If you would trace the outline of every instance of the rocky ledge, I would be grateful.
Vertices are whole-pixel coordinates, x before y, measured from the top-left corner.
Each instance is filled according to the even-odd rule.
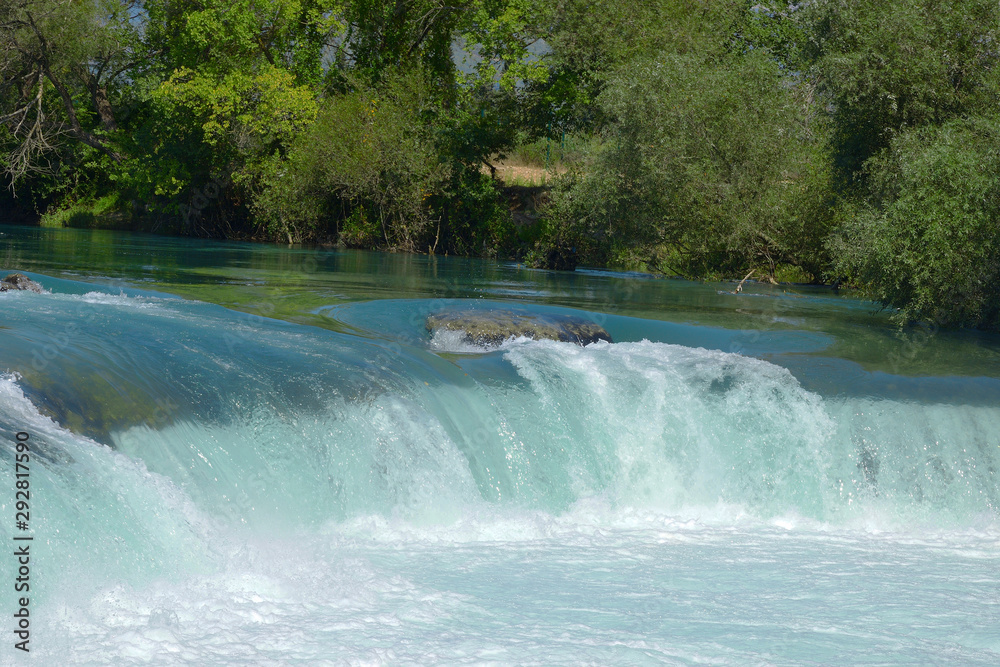
[[[568,342],[584,345],[599,341],[613,342],[611,337],[604,328],[585,318],[567,315],[542,314],[505,309],[447,311],[429,315],[426,324],[428,331],[447,330],[464,332],[466,342],[485,347],[497,347],[509,338],[525,337],[537,340],[544,339]]]
[[[0,281],[0,292],[21,290],[39,293],[43,291],[42,287],[38,283],[19,273],[14,273],[8,275]]]

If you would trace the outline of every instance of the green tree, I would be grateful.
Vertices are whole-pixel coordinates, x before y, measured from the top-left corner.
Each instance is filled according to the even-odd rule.
[[[501,204],[499,187],[480,171],[493,157],[511,148],[518,135],[527,83],[547,76],[546,66],[529,49],[537,40],[532,3],[521,0],[488,1],[446,6],[419,2],[349,3],[345,10],[345,33],[338,49],[339,85],[329,87],[318,124],[306,132],[285,161],[277,159],[270,164],[270,176],[256,210],[259,219],[274,232],[289,240],[335,232],[344,243],[360,246],[442,250],[464,253],[495,252],[510,231],[510,214]],[[459,68],[452,56],[457,43],[465,46],[466,62]]]
[[[389,74],[419,66],[446,96],[454,79],[454,67],[452,61],[452,48],[455,34],[472,4],[469,0],[446,2],[439,0],[347,0],[343,10],[345,30],[339,43],[338,64],[341,69],[357,69],[367,80],[375,82]]]
[[[797,266],[819,279],[826,263],[823,243],[829,222],[828,180],[823,119],[813,102],[813,87],[767,48],[749,43],[740,23],[740,6],[715,6],[715,21],[698,29],[691,24],[709,9],[679,14],[677,26],[690,26],[694,31],[661,40],[665,47],[654,56],[631,58],[605,82],[596,102],[606,121],[603,146],[573,183],[558,192],[551,213],[555,236],[575,244],[588,262],[639,264],[655,270],[691,276],[744,273],[751,268],[771,277],[780,263]]]
[[[147,214],[166,213],[180,218],[182,232],[224,236],[248,227],[254,198],[269,162],[287,151],[293,139],[315,119],[318,107],[316,93],[325,76],[322,63],[328,42],[343,31],[340,0],[271,0],[257,1],[183,0],[179,2],[147,1],[148,20],[145,33],[150,61],[159,78],[147,94],[145,121],[133,135],[125,185],[145,204]]]
[[[325,102],[316,122],[294,140],[287,160],[276,157],[268,163],[263,189],[255,204],[257,214],[271,232],[293,243],[332,233],[349,245],[360,247],[385,247],[419,251],[434,242],[431,197],[441,196],[448,179],[448,167],[440,160],[427,117],[436,108],[419,74],[391,78],[379,86],[333,97]]]
[[[831,240],[837,268],[865,287],[869,295],[887,307],[896,307],[899,322],[929,321],[936,325],[951,325],[1000,330],[1000,123],[993,116],[951,120],[940,126],[930,125],[906,131],[895,138],[889,149],[865,164],[873,195],[871,201],[855,208],[841,231]]]
[[[834,273],[864,287],[873,298],[897,310],[898,321],[931,320],[937,324],[997,328],[997,210],[997,132],[993,120],[1000,96],[1000,4],[983,0],[906,0],[895,4],[818,2],[805,10],[811,35],[807,54],[822,98],[832,110],[832,150],[838,177],[838,218],[844,222],[829,243]]]
[[[150,48],[149,56],[162,71],[162,78],[167,78],[175,71],[185,68],[207,76],[223,77],[235,71],[254,72],[265,64],[288,71],[303,83],[314,84],[322,78],[324,54],[333,40],[344,31],[343,15],[345,8],[343,0],[177,0],[146,0],[145,36]]]
[[[992,0],[905,0],[889,3],[869,1],[847,3],[831,0],[822,0],[805,9],[810,36],[807,53],[824,98],[832,105],[834,154],[839,173],[848,183],[868,172],[862,170],[866,160],[888,147],[899,132],[930,124],[939,125],[949,120],[995,107],[1000,99],[992,72],[1000,65],[1000,5]]]
[[[110,163],[119,163],[122,158],[118,144],[119,119],[115,108],[129,82],[127,74],[135,59],[140,30],[130,21],[139,4],[111,0],[71,3],[48,0],[0,0],[0,120],[8,134],[8,152],[2,159],[8,176],[15,181],[32,173],[59,174],[64,162],[76,163],[85,162],[97,153]],[[79,153],[80,145],[90,148]]]

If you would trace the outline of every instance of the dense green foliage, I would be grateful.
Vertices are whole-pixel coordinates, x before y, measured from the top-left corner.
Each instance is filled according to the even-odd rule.
[[[297,137],[286,159],[272,159],[255,205],[272,230],[292,242],[313,236],[324,220],[334,220],[343,241],[352,245],[397,247],[409,250],[421,248],[432,224],[433,211],[426,201],[444,191],[449,174],[446,164],[442,162],[422,116],[430,104],[420,77],[386,83],[379,90],[367,89],[339,95],[327,101],[316,122]]]
[[[829,240],[833,273],[850,278],[886,306],[898,307],[900,321],[925,320],[937,325],[959,325],[1000,330],[998,268],[1000,260],[998,190],[1000,143],[996,122],[1000,101],[1000,5],[986,0],[949,1],[907,0],[886,5],[871,3],[819,3],[813,11],[808,53],[823,96],[832,110],[831,156],[838,175],[839,221]]]
[[[556,198],[565,211],[563,218],[587,244],[588,259],[603,263],[617,255],[635,256],[664,271],[696,276],[718,271],[735,274],[760,265],[772,276],[777,262],[797,265],[818,275],[823,265],[822,242],[829,216],[823,212],[823,200],[828,191],[821,149],[799,89],[783,85],[775,63],[763,51],[742,55],[665,55],[633,64],[628,74],[611,78],[598,103],[611,122],[593,167]],[[724,67],[714,67],[713,56],[727,61]]]
[[[693,0],[252,0],[0,0],[0,164],[9,181],[0,208],[11,221],[41,214],[44,224],[105,225],[186,234],[507,257],[562,267],[581,262],[688,276],[848,281],[910,320],[1000,329],[1000,194],[1000,134],[1000,6],[993,0],[820,0],[810,3]],[[530,167],[543,174],[553,145],[564,147],[567,136],[585,148],[543,175],[545,187],[512,186],[496,177],[504,158],[546,148]]]
[[[902,0],[892,3],[824,1],[812,8],[807,54],[819,82],[831,105],[834,128],[832,140],[836,165],[848,179],[863,173],[865,161],[888,147],[896,136],[907,129],[938,124],[985,108],[996,112],[998,88],[996,74],[1000,59],[1000,7],[993,0]]]
[[[875,297],[887,304],[898,304],[907,319],[1000,329],[1000,121],[995,117],[954,120],[940,126],[930,126],[907,132],[894,141],[890,149],[869,160],[867,172],[874,195],[871,202],[855,210],[831,242],[840,269],[870,285]]]

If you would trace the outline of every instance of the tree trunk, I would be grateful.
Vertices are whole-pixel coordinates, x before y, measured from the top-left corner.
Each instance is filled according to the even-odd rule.
[[[91,95],[92,100],[100,118],[104,129],[108,132],[113,132],[117,130],[117,124],[113,108],[108,98],[107,87],[100,85],[97,77],[85,70],[79,73]]]

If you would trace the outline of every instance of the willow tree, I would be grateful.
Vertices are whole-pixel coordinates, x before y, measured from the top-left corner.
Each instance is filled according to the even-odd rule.
[[[952,120],[940,126],[929,125],[904,133],[866,166],[873,199],[854,208],[852,217],[832,240],[838,268],[866,288],[871,297],[895,309],[895,317],[901,322],[928,322],[934,326],[952,325],[1000,331],[1000,125],[994,116]]]
[[[831,0],[821,0],[802,10],[808,31],[807,54],[811,74],[819,84],[819,94],[832,110],[834,155],[840,175],[848,183],[864,184],[864,162],[889,147],[895,137],[911,128],[936,125],[982,111],[995,112],[998,99],[993,73],[1000,64],[1000,5],[993,0],[902,0],[890,3],[867,0],[847,3]]]
[[[844,221],[830,241],[835,273],[864,288],[871,297],[892,308],[901,322],[923,320],[931,323],[1000,329],[1000,235],[1000,192],[997,188],[1000,139],[995,119],[1000,97],[1000,4],[985,0],[905,0],[895,3],[816,3],[808,9],[811,37],[809,53],[822,100],[832,109],[833,153],[839,176],[840,218]]]
[[[659,49],[651,53],[625,54],[616,69],[606,74],[595,104],[603,116],[602,143],[587,169],[557,193],[551,214],[555,234],[574,244],[588,262],[630,264],[685,276],[744,275],[751,269],[772,278],[780,265],[794,265],[819,280],[825,263],[823,243],[830,217],[826,214],[829,176],[826,159],[824,117],[814,103],[814,84],[790,68],[789,36],[797,33],[794,25],[783,31],[762,30],[759,8],[737,3],[663,3],[662,11],[673,18],[653,41]],[[781,29],[781,16],[768,18]]]

